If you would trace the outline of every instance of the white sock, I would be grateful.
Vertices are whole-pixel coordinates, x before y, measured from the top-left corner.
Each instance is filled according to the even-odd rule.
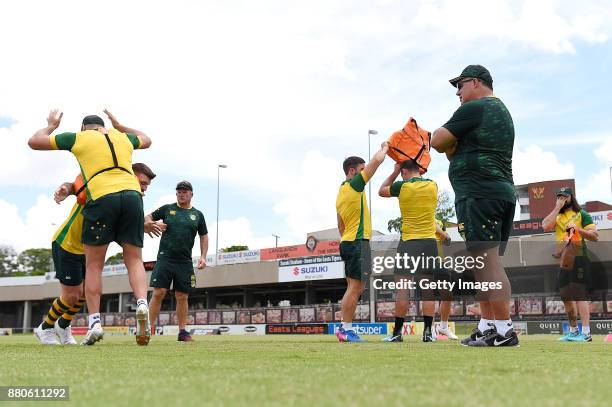
[[[584,325],[583,323],[582,328],[582,334],[585,335],[589,335],[590,333],[590,326],[588,325]]]
[[[573,333],[577,333],[579,330],[577,325],[574,327],[570,327],[570,332]]]
[[[490,324],[494,325],[494,320],[485,319],[481,318],[479,323],[478,326],[478,330],[479,328],[480,332],[483,332],[491,328]]]
[[[97,323],[100,324],[100,315],[99,313],[95,313],[93,314],[89,314],[88,319],[88,323],[90,330],[93,326],[93,325]]]
[[[143,304],[148,307],[148,303],[146,298],[144,299],[138,299],[137,302],[137,306],[141,305],[142,304]]]
[[[440,329],[447,330],[448,328],[448,321],[440,321],[439,325],[440,327]]]
[[[513,327],[512,321],[510,319],[506,320],[496,320],[495,322],[495,326],[498,333],[499,334],[503,336],[504,335]]]
[[[351,330],[353,329],[352,322],[346,323],[347,322],[342,322],[342,328],[345,330]]]

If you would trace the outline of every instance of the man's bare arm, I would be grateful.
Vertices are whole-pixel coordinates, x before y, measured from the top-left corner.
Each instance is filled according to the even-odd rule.
[[[400,165],[396,163],[394,166],[394,169],[390,176],[386,178],[384,182],[382,184],[379,190],[379,196],[384,197],[391,197],[391,193],[390,188],[393,183],[399,174],[400,172]]]
[[[104,112],[107,116],[111,122],[111,123],[115,129],[123,133],[130,133],[136,135],[140,141],[139,149],[144,149],[149,148],[151,144],[151,140],[145,133],[141,131],[124,125],[118,122],[115,116],[106,109],[105,108]]]
[[[365,167],[363,171],[365,172],[367,179],[368,183],[380,165],[384,160],[386,156],[389,147],[388,142],[384,141],[381,145],[381,149],[375,153],[369,163]]]
[[[457,139],[447,128],[441,127],[434,131],[432,136],[431,145],[434,149],[440,153],[446,153],[452,150],[453,154],[457,143]]]
[[[32,135],[28,141],[28,145],[31,149],[38,150],[52,150],[53,148],[49,136],[58,128],[64,113],[57,110],[51,110],[47,119],[48,125],[44,128],[38,130]]]

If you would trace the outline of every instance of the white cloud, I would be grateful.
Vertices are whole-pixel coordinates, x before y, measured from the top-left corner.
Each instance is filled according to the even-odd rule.
[[[594,150],[595,155],[601,163],[608,166],[612,165],[612,136],[608,134],[608,139]]]
[[[559,179],[574,178],[574,164],[570,162],[566,163],[559,161],[555,153],[543,150],[540,146],[532,145],[523,149],[519,148],[515,148],[513,155],[513,173],[515,185],[535,182]]]
[[[52,198],[42,195],[38,195],[35,205],[25,211],[25,215],[22,216],[17,206],[0,198],[0,210],[3,214],[3,222],[0,231],[0,242],[14,247],[18,252],[28,248],[50,247],[53,234],[59,227],[67,217],[71,208],[74,203],[74,198],[70,198],[61,205],[57,205]]]

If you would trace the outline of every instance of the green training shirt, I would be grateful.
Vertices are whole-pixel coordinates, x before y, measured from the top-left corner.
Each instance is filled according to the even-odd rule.
[[[511,115],[501,100],[495,97],[484,97],[464,104],[457,109],[451,118],[443,127],[450,131],[458,140],[457,149],[450,162],[449,169],[449,178],[455,193],[455,203],[467,198],[480,198],[497,199],[516,202],[516,195],[512,173],[512,157],[515,132]]]
[[[180,262],[192,262],[192,250],[194,243],[196,233],[202,236],[208,233],[204,216],[202,212],[192,207],[188,209],[182,208],[175,203],[162,206],[152,213],[153,221],[161,220],[167,225],[167,229],[162,235],[159,247],[158,256],[170,260]]]

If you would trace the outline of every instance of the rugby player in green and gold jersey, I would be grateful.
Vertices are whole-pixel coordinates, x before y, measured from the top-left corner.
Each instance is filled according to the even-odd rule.
[[[480,65],[468,65],[457,78],[450,80],[451,85],[456,87],[461,106],[456,110],[448,122],[434,132],[430,145],[439,152],[445,153],[450,161],[448,174],[455,194],[455,202],[459,231],[463,233],[467,249],[472,257],[483,257],[485,267],[473,269],[477,281],[487,281],[501,284],[501,289],[477,293],[482,313],[480,323],[471,336],[461,341],[462,346],[520,346],[510,318],[509,302],[511,291],[510,283],[501,261],[512,227],[516,201],[516,195],[512,173],[512,157],[515,133],[512,118],[504,103],[493,94],[493,80],[488,70]]]
[[[72,335],[70,326],[73,316],[80,311],[85,302],[83,287],[83,282],[85,274],[85,258],[83,245],[81,241],[83,219],[82,212],[83,206],[76,201],[68,217],[57,230],[52,239],[52,257],[57,278],[60,282],[61,293],[59,297],[55,299],[44,320],[34,331],[41,344],[50,345],[64,344],[73,345],[77,343]],[[132,168],[139,183],[143,195],[156,175],[148,166],[142,163],[134,163]],[[56,189],[53,199],[59,204],[75,191],[73,183],[65,182]],[[159,236],[163,231],[163,225],[153,222],[144,225],[145,232]],[[61,341],[56,340],[56,334]]]
[[[396,164],[392,173],[382,184],[379,190],[380,197],[397,197],[402,218],[401,239],[397,249],[398,255],[402,258],[410,257],[417,258],[430,259],[416,269],[406,268],[401,264],[396,264],[394,273],[396,281],[409,280],[414,278],[418,280],[425,279],[430,281],[441,280],[447,278],[445,270],[435,264],[439,255],[436,237],[435,211],[437,206],[438,192],[437,184],[432,180],[421,177],[418,165],[412,160],[406,160],[400,164]],[[397,289],[396,293],[395,308],[395,323],[392,335],[382,340],[388,342],[401,342],[404,320],[408,307],[408,289]],[[432,328],[435,311],[435,293],[432,289],[421,290],[422,308],[424,321],[423,342],[434,342]],[[449,299],[450,293],[440,291],[445,300]],[[395,182],[396,177],[401,174],[402,180]]]
[[[347,179],[341,184],[336,201],[336,206],[338,229],[341,236],[340,255],[345,265],[345,275],[347,282],[347,289],[341,301],[342,323],[335,334],[340,342],[361,342],[361,339],[353,329],[352,324],[354,314],[357,304],[371,273],[371,253],[369,241],[371,234],[371,222],[366,195],[364,191],[366,185],[384,160],[389,147],[387,142],[383,142],[379,150],[367,165],[362,158],[353,156],[344,160],[343,169]]]
[[[199,234],[200,258],[197,265],[197,269],[203,269],[206,265],[205,261],[208,248],[208,231],[203,213],[191,205],[193,194],[193,187],[189,181],[180,181],[176,187],[177,202],[172,204],[164,205],[145,217],[145,221],[157,221],[162,220],[166,227],[160,242],[156,264],[151,276],[150,285],[153,289],[153,294],[150,304],[150,321],[153,326],[158,316],[162,302],[171,285],[175,292],[176,304],[176,311],[179,327],[178,341],[192,341],[192,337],[186,329],[188,306],[188,297],[190,293],[196,286],[196,280],[192,260],[192,251],[196,234]]]
[[[122,248],[131,286],[137,301],[136,317],[137,321],[136,343],[140,345],[147,345],[151,337],[148,312],[146,276],[142,259],[142,253],[144,229],[144,217],[140,187],[131,167],[133,150],[147,148],[152,144],[150,139],[144,132],[122,125],[110,112],[104,110],[114,128],[106,130],[104,121],[98,116],[94,115],[87,116],[83,119],[80,132],[51,135],[60,125],[63,114],[56,110],[52,110],[47,119],[47,127],[40,129],[29,139],[28,144],[33,150],[63,150],[70,151],[78,161],[84,182],[87,199],[82,211],[83,217],[82,239],[86,261],[85,290],[89,315],[89,330],[82,344],[91,345],[103,338],[103,333],[99,313],[102,284],[101,275],[108,246],[113,241],[117,242]]]

